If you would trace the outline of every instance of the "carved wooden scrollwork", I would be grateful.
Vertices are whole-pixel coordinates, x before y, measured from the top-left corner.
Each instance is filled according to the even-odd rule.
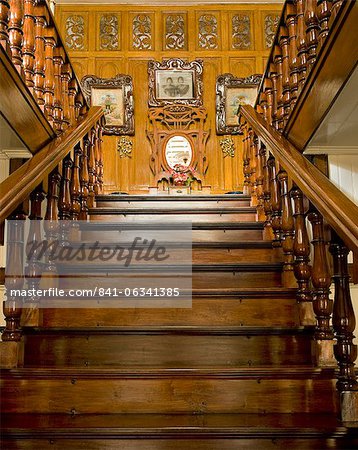
[[[167,105],[188,105],[198,107],[202,106],[203,102],[202,98],[203,94],[203,61],[199,59],[190,62],[186,62],[177,58],[173,58],[162,62],[152,60],[148,62],[149,88],[149,96],[148,105],[154,107],[163,107]],[[162,88],[163,80],[171,80],[172,85],[166,88]],[[190,86],[183,85],[179,85],[181,77]],[[164,92],[168,93],[165,96]]]
[[[134,111],[133,86],[132,77],[128,75],[119,74],[112,78],[101,78],[94,75],[87,75],[82,78],[81,83],[86,100],[92,106],[97,105],[102,107],[105,113],[106,123],[103,129],[103,134],[116,135],[134,135]],[[110,97],[107,103],[106,97]]]

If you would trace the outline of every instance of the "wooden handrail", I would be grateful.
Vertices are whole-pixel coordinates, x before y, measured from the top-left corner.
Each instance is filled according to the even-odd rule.
[[[245,120],[256,134],[268,148],[292,179],[322,215],[330,226],[331,226],[351,250],[358,253],[358,207],[331,182],[322,172],[300,153],[298,149],[293,145],[275,129],[267,123],[261,115],[250,105],[242,105],[239,112],[241,121]]]
[[[101,107],[96,106],[91,108],[85,116],[73,126],[69,128],[59,137],[52,141],[35,154],[33,158],[29,160],[0,184],[0,224],[12,213],[21,202],[25,200],[28,196],[44,179],[64,158],[71,150],[91,129],[103,116],[103,112]]]

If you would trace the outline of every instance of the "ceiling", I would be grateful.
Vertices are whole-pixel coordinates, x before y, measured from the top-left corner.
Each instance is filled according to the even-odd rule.
[[[171,5],[175,6],[188,5],[213,4],[243,4],[247,3],[252,4],[256,3],[263,4],[271,4],[276,3],[280,4],[284,3],[284,0],[218,0],[107,0],[103,1],[99,0],[57,0],[55,4],[119,4],[142,5]]]

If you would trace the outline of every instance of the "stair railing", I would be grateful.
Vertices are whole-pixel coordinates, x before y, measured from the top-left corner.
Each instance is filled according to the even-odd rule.
[[[59,231],[59,219],[75,223],[79,220],[87,220],[89,207],[93,206],[95,193],[103,193],[103,166],[101,149],[103,110],[99,107],[93,107],[76,126],[69,128],[59,137],[39,151],[29,160],[0,184],[0,221],[7,219],[14,222],[8,229],[6,280],[7,296],[3,306],[6,324],[5,329],[2,334],[2,342],[20,342],[22,333],[20,324],[22,311],[26,305],[36,305],[38,298],[25,298],[11,294],[11,290],[34,289],[38,287],[40,280],[36,273],[36,262],[31,262],[25,268],[23,262],[27,242],[40,242],[40,235],[42,215],[42,202],[46,197],[45,222],[44,226],[48,241]],[[24,223],[28,216],[30,220],[28,237],[24,235]],[[47,271],[56,270],[49,260]],[[28,282],[25,287],[25,275]],[[91,168],[90,161],[94,163]]]
[[[354,6],[355,0],[286,0],[278,25],[271,51],[259,90],[256,105],[263,113],[267,121],[280,131],[285,133],[285,128],[293,114],[294,108],[305,86],[315,82],[309,77],[325,44],[334,33],[339,31],[340,21]]]
[[[101,145],[102,140],[103,112],[101,108],[88,106],[58,31],[52,14],[45,0],[2,0],[0,6],[0,42],[2,54],[16,69],[31,95],[35,100],[58,137],[37,151],[34,156],[0,184],[0,224],[9,219],[13,224],[9,229],[7,244],[8,264],[6,270],[6,278],[7,296],[3,306],[6,324],[2,337],[2,344],[9,343],[15,344],[20,342],[22,333],[20,324],[26,305],[35,305],[38,300],[35,295],[24,299],[10,293],[12,289],[35,289],[40,284],[36,260],[30,261],[25,268],[23,258],[27,243],[38,240],[41,231],[42,203],[46,197],[47,202],[44,217],[46,221],[44,226],[47,239],[59,232],[59,219],[64,219],[73,224],[80,220],[87,220],[88,210],[95,202],[95,195],[103,192],[103,165]],[[13,352],[14,346],[10,346],[8,352],[4,352],[11,360],[8,364],[18,364],[19,356]],[[24,226],[27,216],[30,220],[28,237],[24,235]],[[55,269],[49,258],[47,268],[50,272]]]
[[[357,354],[357,347],[353,342],[356,323],[350,293],[348,265],[348,251],[358,252],[358,207],[351,201],[314,165],[251,106],[244,105],[240,107],[240,119],[244,135],[244,158],[245,194],[253,195],[253,202],[257,205],[258,215],[265,223],[266,233],[273,238],[274,245],[282,246],[284,257],[284,275],[293,274],[298,283],[297,298],[302,313],[301,322],[309,325],[309,319],[306,314],[312,302],[316,320],[315,338],[316,363],[321,366],[332,364],[331,351],[334,337],[335,341],[333,348],[338,365],[338,377],[337,388],[341,394],[358,395],[357,379],[354,367]],[[352,414],[352,400],[343,395],[342,416],[347,420],[358,420],[357,410]],[[332,277],[335,289],[334,301],[329,297]],[[311,253],[309,236],[312,236],[313,256]],[[354,397],[353,401],[357,406],[358,398]]]
[[[47,119],[56,133],[59,134],[72,125],[89,110],[79,82],[74,72],[67,53],[55,24],[51,10],[45,0],[2,0],[0,6],[0,44],[9,57]]]

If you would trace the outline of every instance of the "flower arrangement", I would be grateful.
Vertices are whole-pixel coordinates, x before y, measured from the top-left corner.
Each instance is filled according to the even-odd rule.
[[[197,173],[193,167],[187,167],[181,164],[176,164],[173,169],[170,170],[170,174],[173,181],[174,186],[190,186],[192,182],[196,179]]]

